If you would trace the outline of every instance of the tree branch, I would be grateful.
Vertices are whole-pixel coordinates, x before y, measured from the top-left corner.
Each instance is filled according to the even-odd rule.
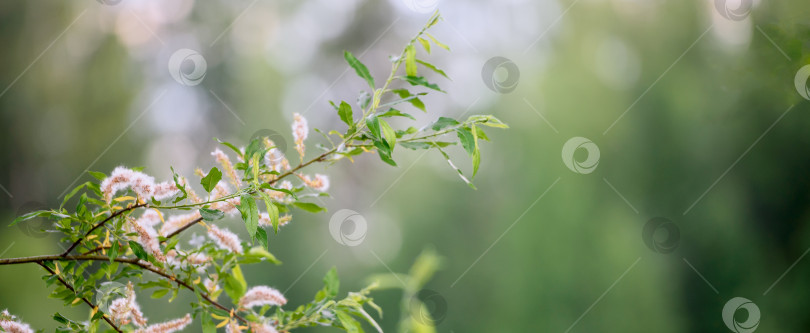
[[[75,289],[57,274],[52,270],[41,262],[36,262],[46,270],[52,275],[57,276],[57,278],[64,286],[70,290],[75,293]],[[102,313],[102,318],[114,329],[118,332],[122,332],[108,317],[107,315]],[[85,297],[81,297],[81,301],[82,300],[92,309],[97,311],[101,311],[97,306],[92,303]]]
[[[138,208],[147,206],[147,203],[141,203],[119,210],[113,213],[108,217],[92,227],[85,235],[81,237],[77,240],[66,250],[60,256],[65,257],[69,255],[71,251],[75,248],[84,240],[94,231],[98,228],[102,226],[112,219],[128,211]]]
[[[0,259],[0,265],[4,265],[30,263],[36,263],[48,269],[51,274],[56,274],[42,263],[45,261],[70,261],[74,260],[81,261],[109,261],[111,257],[100,255],[80,255],[74,256],[52,255],[43,255],[41,256],[36,256],[4,259]],[[195,291],[194,287],[179,279],[175,276],[164,272],[144,262],[137,258],[123,258],[119,257],[112,260],[137,266],[157,274],[162,277],[174,282],[183,287],[191,291]],[[200,296],[212,305],[227,312],[232,310],[211,299],[207,293],[199,292]],[[235,313],[234,314],[235,317],[244,323],[249,323],[246,319]],[[87,301],[83,300],[94,308],[96,307]],[[63,282],[69,289],[74,290],[70,286]]]

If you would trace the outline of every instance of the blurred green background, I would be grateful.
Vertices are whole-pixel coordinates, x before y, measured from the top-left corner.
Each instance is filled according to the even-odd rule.
[[[753,1],[751,13],[736,20],[724,17],[714,1],[557,0],[441,1],[437,4],[445,19],[432,32],[453,51],[436,50],[427,59],[448,72],[453,81],[435,79],[449,94],[427,97],[428,114],[418,116],[419,126],[443,115],[493,114],[511,126],[510,130],[489,130],[475,192],[461,182],[439,154],[396,150],[399,168],[391,168],[370,155],[329,167],[333,197],[323,199],[330,212],[315,215],[299,212],[269,246],[284,265],[246,267],[247,281],[285,290],[292,307],[310,300],[327,269],[337,265],[344,291],[362,289],[371,273],[405,272],[422,249],[431,247],[444,257],[443,268],[427,286],[447,303],[433,309],[441,332],[727,332],[722,307],[735,296],[749,299],[761,310],[760,332],[809,331],[810,259],[803,258],[810,244],[808,105],[792,83],[810,53],[810,3],[799,1]],[[40,205],[55,207],[66,189],[90,179],[85,170],[109,172],[117,165],[142,166],[158,179],[168,179],[170,166],[190,177],[195,166],[212,166],[213,136],[243,145],[257,130],[268,129],[289,137],[292,112],[305,113],[312,127],[328,130],[341,125],[328,100],[353,102],[365,83],[350,73],[341,56],[344,49],[355,53],[379,79],[389,71],[388,55],[397,53],[428,17],[426,1],[251,1],[121,1],[117,4],[83,1],[7,1],[0,3],[0,157],[0,215],[6,220]],[[88,313],[84,306],[66,309],[49,298],[36,265],[0,266],[0,305],[35,327],[52,331],[54,311],[82,321]],[[15,226],[0,232],[0,258],[62,252],[55,235]],[[363,245],[347,248],[331,238],[327,224],[332,213],[345,208],[360,212],[370,224]],[[183,86],[172,79],[167,67],[169,56],[182,47],[198,51],[207,61],[207,73],[199,86]],[[578,174],[568,169],[561,159],[562,146],[572,137],[587,137],[600,149],[599,165],[591,174]],[[485,62],[496,55],[512,60],[520,72],[516,90],[502,94],[487,88],[481,73]],[[659,253],[645,246],[641,230],[654,216],[670,219],[680,234],[655,233],[655,241],[678,238],[673,252]],[[145,315],[155,321],[181,316],[192,299],[188,294],[170,304],[140,296]],[[400,311],[397,291],[375,293],[386,312],[381,322],[385,331],[395,331]],[[469,171],[468,158],[456,150],[457,165]],[[498,81],[518,74],[501,69],[493,74]],[[735,321],[746,322],[746,310],[739,310]],[[587,154],[581,148],[574,157],[581,162]],[[729,0],[728,9],[747,4]]]

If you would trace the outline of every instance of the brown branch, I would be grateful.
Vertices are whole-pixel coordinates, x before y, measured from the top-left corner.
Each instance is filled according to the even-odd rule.
[[[166,240],[167,240],[184,231],[195,224],[196,224],[203,220],[202,217],[200,217],[192,221],[175,231],[166,236]]]
[[[51,255],[43,255],[41,256],[36,256],[16,258],[0,259],[0,265],[4,265],[30,263],[37,263],[41,265],[45,261],[66,261],[70,260],[87,261],[109,261],[111,257],[100,255],[81,255],[73,256]],[[150,271],[157,274],[162,277],[174,282],[183,287],[191,291],[196,291],[193,287],[175,276],[164,272],[148,264],[137,258],[126,258],[119,257],[112,259],[115,261],[134,265]],[[232,310],[213,300],[205,293],[200,292],[200,296],[212,305],[227,312]],[[234,317],[247,324],[248,321],[234,312]]]
[[[81,237],[77,240],[66,250],[60,256],[65,257],[69,255],[71,251],[75,248],[84,240],[94,231],[98,228],[102,226],[112,219],[120,215],[125,212],[138,208],[143,207],[147,205],[146,203],[141,203],[119,210],[111,214],[111,215],[92,227],[85,235]]]
[[[36,262],[52,275],[56,276],[59,281],[68,289],[75,293],[75,289],[51,269],[44,264],[40,261]],[[102,318],[114,329],[118,332],[122,332],[108,317],[107,315],[102,313]],[[81,298],[90,308],[100,312],[102,311],[95,305],[86,298],[82,296]]]
[[[322,161],[328,156],[337,151],[338,149],[334,148],[330,150],[307,162],[300,164],[294,168],[280,175],[268,183],[271,185],[282,179],[311,164],[317,162]]]

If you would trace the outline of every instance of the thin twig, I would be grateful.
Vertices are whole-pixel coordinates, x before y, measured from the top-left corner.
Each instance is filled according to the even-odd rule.
[[[65,257],[69,255],[71,251],[75,248],[84,240],[94,231],[98,228],[102,226],[112,219],[120,215],[125,212],[138,208],[147,206],[147,203],[140,203],[135,205],[119,210],[113,213],[108,217],[92,227],[85,235],[81,237],[77,240],[66,250],[60,256]]]
[[[75,293],[75,289],[51,269],[44,264],[42,261],[36,262],[45,269],[52,275],[56,276],[59,281],[68,289]],[[102,313],[102,318],[114,329],[118,332],[122,332],[108,317],[108,316]],[[85,297],[80,298],[92,309],[96,311],[101,311],[97,306],[92,303]]]
[[[54,275],[56,274],[42,263],[45,261],[70,261],[74,260],[81,261],[109,261],[111,257],[100,255],[83,255],[73,256],[51,255],[45,255],[41,256],[36,256],[4,259],[0,259],[0,265],[20,264],[29,263],[37,263],[49,270]],[[134,265],[150,271],[157,274],[162,277],[174,282],[183,287],[191,291],[196,291],[192,286],[172,275],[159,270],[144,262],[137,258],[125,258],[119,257],[112,260],[133,265]],[[213,300],[205,293],[200,292],[199,295],[213,306],[230,313],[230,309]],[[247,324],[247,320],[234,312],[234,317]],[[95,308],[88,300],[84,301]],[[64,282],[71,290],[74,290]]]

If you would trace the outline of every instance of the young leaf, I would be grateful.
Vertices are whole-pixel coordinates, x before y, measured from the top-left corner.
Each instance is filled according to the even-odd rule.
[[[112,243],[111,247],[109,251],[109,262],[113,264],[114,260],[118,255],[119,246],[119,242],[117,240],[113,240]]]
[[[449,79],[449,77],[443,70],[439,69],[433,65],[424,61],[416,59],[418,60],[415,61],[422,65],[443,76]]]
[[[419,37],[417,39],[423,47],[428,54],[430,54],[431,50],[431,47],[429,42],[423,38]]]
[[[480,151],[478,143],[478,136],[476,127],[473,124],[472,129],[472,133],[474,145],[474,150],[472,156],[473,166],[473,170],[472,177],[474,178],[477,173],[480,163]]]
[[[317,205],[317,204],[305,202],[294,202],[293,205],[299,208],[309,212],[316,213],[323,211],[326,211],[326,209]]]
[[[396,135],[394,131],[388,123],[384,119],[379,119],[379,124],[381,128],[383,135],[388,146],[390,151],[392,152],[396,143]]]
[[[336,267],[332,267],[327,273],[323,279],[324,287],[326,294],[330,299],[336,297],[339,291],[339,287],[340,283],[337,273]]]
[[[354,127],[353,113],[352,109],[350,105],[344,101],[341,101],[341,103],[339,107],[338,112],[340,119],[350,127]]]
[[[381,135],[380,126],[378,118],[374,115],[372,114],[366,118],[366,124],[368,127],[373,137],[377,139],[382,139]]]
[[[223,218],[224,217],[224,213],[220,210],[204,208],[199,208],[199,212],[204,220],[209,221],[215,221]]]
[[[414,76],[404,76],[406,77],[401,77],[399,78],[403,79],[412,85],[417,86],[423,86],[440,92],[444,92],[444,91],[440,89],[438,85],[430,83],[423,77],[419,76],[420,77]]]
[[[431,126],[431,127],[434,131],[438,131],[442,129],[450,126],[454,126],[459,124],[459,122],[454,119],[445,117],[439,117],[437,121],[434,122]]]
[[[395,89],[391,91],[399,95],[402,100],[400,101],[406,101],[410,103],[415,107],[426,113],[426,109],[424,103],[416,96],[427,94],[425,93],[420,93],[416,95],[412,95],[408,90],[404,89]],[[391,103],[387,103],[386,106],[396,104],[393,102]]]
[[[135,255],[140,259],[146,261],[148,261],[148,255],[141,245],[138,243],[134,241],[130,240],[129,245]]]
[[[374,80],[366,66],[352,55],[349,51],[344,51],[344,57],[347,62],[351,67],[355,69],[357,75],[366,80],[372,90],[375,88]]]
[[[350,333],[362,333],[363,331],[360,323],[349,315],[348,313],[342,310],[336,310],[335,313],[341,324],[346,331]]]
[[[467,153],[472,156],[475,150],[475,139],[472,132],[465,127],[456,129],[457,133],[460,142]]]
[[[255,238],[258,226],[258,210],[255,201],[251,195],[247,194],[244,194],[241,196],[239,209],[240,211],[247,230],[251,238]]]
[[[405,117],[409,118],[413,120],[417,120],[411,115],[392,108],[385,112],[377,115],[378,118],[389,117],[399,116],[400,117]]]
[[[30,212],[21,216],[16,218],[9,226],[12,226],[20,222],[22,222],[36,217],[45,216],[50,216],[52,212],[50,211],[44,210],[40,210],[38,211]]]
[[[406,71],[406,75],[416,77],[417,75],[417,69],[415,56],[416,52],[412,43],[406,47],[405,52]]]
[[[428,33],[425,33],[431,40],[433,43],[442,48],[448,51],[450,51],[450,48],[446,45],[438,41],[435,37]]]
[[[206,191],[210,193],[216,186],[222,177],[222,173],[216,167],[212,167],[206,176],[201,179],[201,184]]]
[[[263,199],[265,203],[267,210],[269,216],[275,233],[278,234],[279,220],[279,212],[278,208],[272,201],[272,200],[268,194],[260,190],[259,194]]]

